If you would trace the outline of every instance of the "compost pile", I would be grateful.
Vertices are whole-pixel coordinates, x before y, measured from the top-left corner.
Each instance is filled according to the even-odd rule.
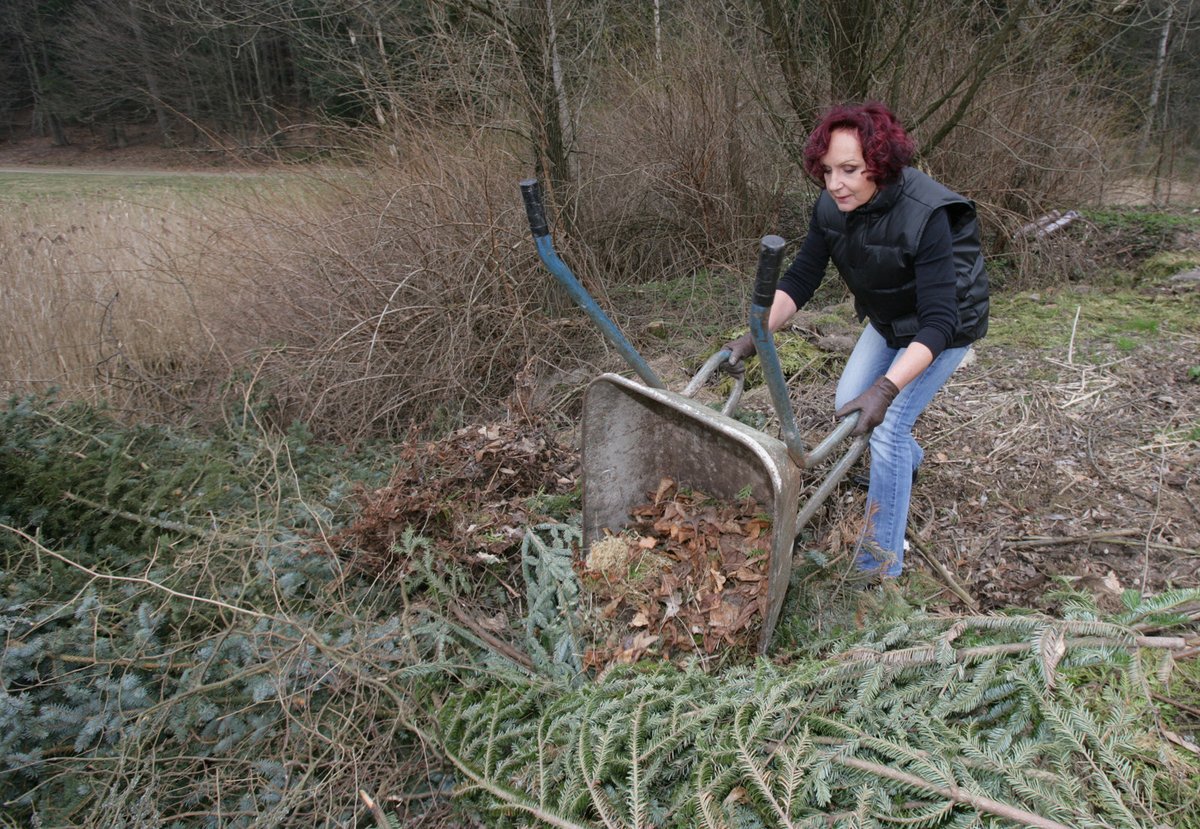
[[[633,508],[627,533],[595,541],[583,565],[581,580],[592,600],[590,627],[596,640],[585,649],[584,666],[598,670],[616,663],[631,663],[650,653],[666,659],[689,654],[749,654],[756,647],[766,606],[771,522],[757,502],[748,495],[733,502],[721,501],[664,477],[646,503]]]
[[[539,520],[535,496],[552,497],[571,493],[576,486],[578,455],[544,428],[514,423],[494,423],[461,429],[439,440],[404,445],[399,454],[396,469],[386,487],[356,493],[360,511],[355,521],[330,541],[357,569],[390,578],[404,578],[411,564],[396,543],[406,531],[432,541],[439,553],[470,564],[487,564],[509,556],[520,542],[526,526]]]

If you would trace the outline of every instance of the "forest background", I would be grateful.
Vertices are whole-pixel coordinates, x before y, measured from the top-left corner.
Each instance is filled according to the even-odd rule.
[[[670,825],[979,825],[1199,826],[1197,620],[1200,616],[1200,292],[1200,40],[1197,1],[660,0],[218,0],[6,0],[0,7],[0,454],[0,826]],[[788,607],[769,660],[733,646],[683,657],[643,638],[605,640],[579,551],[578,424],[586,382],[623,364],[548,278],[532,245],[516,182],[535,175],[545,189],[556,246],[586,286],[673,384],[744,326],[758,239],[771,232],[798,243],[817,192],[797,163],[804,136],[828,104],[883,99],[915,134],[921,168],[978,203],[994,294],[993,328],[977,359],[921,423],[929,455],[915,507],[903,601],[847,591],[846,568],[862,496],[840,490],[801,541]],[[839,280],[832,279],[780,341],[802,427],[822,432],[853,318]],[[641,581],[638,560],[611,606],[665,612]],[[589,653],[612,666],[582,672],[579,615],[597,625]],[[747,393],[746,421],[774,429],[761,388]],[[1048,231],[1035,221],[1056,211],[1075,219]]]

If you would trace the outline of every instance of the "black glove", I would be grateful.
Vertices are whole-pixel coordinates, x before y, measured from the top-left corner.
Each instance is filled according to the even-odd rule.
[[[859,420],[851,434],[855,436],[864,434],[876,427],[883,421],[888,408],[899,393],[898,387],[885,376],[880,376],[867,390],[837,410],[834,416],[841,418],[855,411],[861,411]]]
[[[729,350],[731,354],[727,361],[721,362],[720,369],[736,375],[741,375],[745,371],[744,359],[756,354],[756,348],[752,334],[748,332],[740,337],[724,344],[721,350]]]

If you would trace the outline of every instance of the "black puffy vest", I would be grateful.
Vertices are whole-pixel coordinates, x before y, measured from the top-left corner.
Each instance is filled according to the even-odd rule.
[[[988,326],[989,288],[981,251],[979,229],[974,204],[916,169],[905,167],[900,181],[882,188],[871,202],[849,212],[841,212],[827,192],[822,192],[815,206],[817,224],[825,236],[832,260],[854,296],[859,320],[868,317],[893,348],[907,346],[918,330],[914,259],[926,224],[934,210],[945,207],[950,221],[957,286],[959,322],[951,347],[962,347],[984,336]]]

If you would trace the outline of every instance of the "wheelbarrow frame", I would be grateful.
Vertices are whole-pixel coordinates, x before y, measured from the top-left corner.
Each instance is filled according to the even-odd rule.
[[[749,319],[750,327],[781,430],[781,440],[734,419],[745,377],[738,377],[721,413],[691,398],[731,354],[726,348],[714,353],[681,393],[671,392],[554,251],[537,180],[528,178],[520,184],[530,226],[541,261],[643,381],[639,382],[612,372],[593,379],[585,394],[581,449],[584,546],[628,525],[631,511],[665,476],[730,502],[747,491],[772,514],[772,544],[768,553],[766,602],[758,645],[759,653],[766,653],[782,608],[790,576],[795,539],[867,447],[867,435],[855,436],[840,459],[833,464],[798,511],[804,474],[826,461],[853,430],[859,417],[857,411],[841,421],[816,447],[809,451],[799,433],[768,321],[785,244],[777,235],[762,238]]]

